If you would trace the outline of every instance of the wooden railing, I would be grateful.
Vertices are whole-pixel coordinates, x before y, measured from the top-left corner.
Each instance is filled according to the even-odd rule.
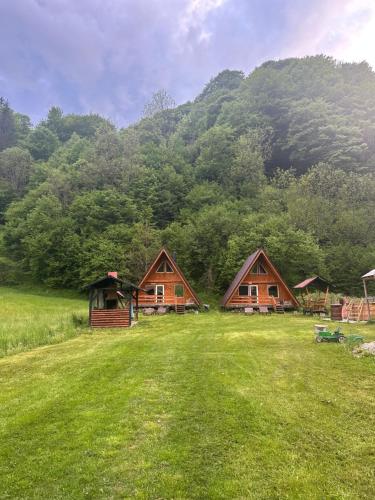
[[[186,304],[186,301],[185,297],[176,297],[172,295],[166,295],[162,296],[158,295],[141,295],[143,296],[139,296],[139,304],[141,305],[145,304],[146,305],[150,305],[161,304],[159,305],[167,304],[182,305]]]
[[[369,299],[369,305],[367,305],[366,299],[351,298],[343,307],[342,318],[348,321],[365,321],[375,318],[375,303]]]
[[[278,302],[279,304],[279,300],[272,296],[271,297],[257,296],[259,297],[251,296],[236,296],[231,299],[232,303],[251,306],[254,305],[270,305],[275,306]]]

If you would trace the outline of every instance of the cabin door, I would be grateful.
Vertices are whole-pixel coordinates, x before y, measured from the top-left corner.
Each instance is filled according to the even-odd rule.
[[[258,286],[256,285],[250,285],[249,288],[249,294],[251,298],[251,302],[254,303],[258,303]]]
[[[164,285],[156,285],[156,302],[159,303],[164,303]]]

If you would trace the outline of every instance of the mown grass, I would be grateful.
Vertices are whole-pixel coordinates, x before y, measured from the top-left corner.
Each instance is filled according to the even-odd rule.
[[[66,342],[7,357],[0,361],[0,498],[7,498],[265,498],[335,499],[374,498],[374,396],[375,366],[372,358],[354,358],[341,344],[314,344],[312,330],[314,320],[297,316],[247,317],[213,311],[207,314],[142,318],[137,327],[124,331],[106,331],[80,336]],[[360,331],[368,340],[375,339],[375,326],[345,326],[345,331]]]
[[[43,345],[55,343],[74,337],[81,332],[73,318],[87,317],[87,301],[70,292],[56,292],[40,289],[29,289],[26,293],[23,289],[0,287],[0,357]]]

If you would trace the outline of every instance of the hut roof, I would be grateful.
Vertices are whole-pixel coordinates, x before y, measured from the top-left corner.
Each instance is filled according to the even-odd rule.
[[[128,291],[136,290],[140,290],[144,291],[143,289],[134,284],[129,281],[120,279],[120,278],[111,275],[107,275],[85,286],[84,289],[106,288],[114,284],[117,284],[121,290]]]
[[[308,278],[293,287],[295,289],[303,289],[309,286],[319,289],[326,289],[328,285],[330,287],[331,283],[325,279],[316,275],[310,278]]]
[[[374,269],[370,271],[361,277],[364,279],[375,279],[375,269]]]
[[[253,264],[256,260],[260,252],[259,248],[247,258],[235,277],[231,284],[227,290],[221,302],[223,306],[225,305],[237,287],[241,282],[247,271]]]

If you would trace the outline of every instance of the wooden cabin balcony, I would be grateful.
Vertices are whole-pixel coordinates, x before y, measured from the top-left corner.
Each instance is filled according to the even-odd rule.
[[[233,297],[226,307],[231,308],[235,308],[256,307],[263,306],[274,309],[275,311],[278,306],[282,306],[286,309],[291,309],[293,306],[291,302],[287,300],[283,300],[283,301],[276,297],[270,296],[237,296],[239,295]]]
[[[280,302],[278,298],[272,297],[240,296],[236,296],[231,299],[230,303],[252,306],[255,305],[265,305],[273,306]]]
[[[163,295],[165,296],[157,295],[143,295],[143,294],[139,296],[139,306],[142,307],[152,306],[159,305],[173,306],[178,305],[185,305],[189,304],[185,297],[177,297],[173,295]]]

